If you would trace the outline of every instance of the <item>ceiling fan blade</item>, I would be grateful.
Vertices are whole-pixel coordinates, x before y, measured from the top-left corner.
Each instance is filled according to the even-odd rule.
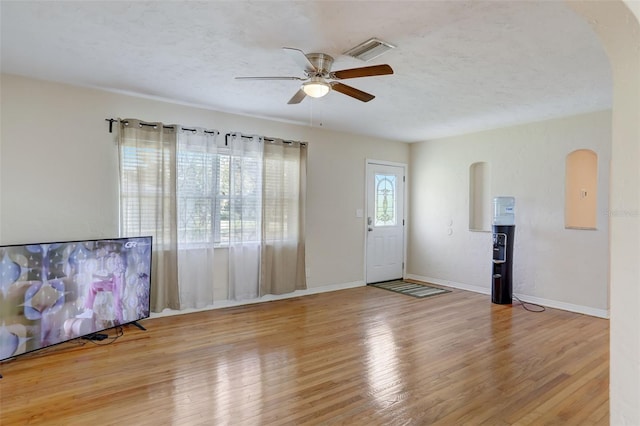
[[[305,92],[301,89],[288,101],[288,104],[297,104],[301,102],[306,96]]]
[[[359,100],[363,102],[367,102],[375,98],[375,96],[350,86],[338,82],[334,82],[330,84],[332,85],[332,89],[336,91]]]
[[[240,80],[298,80],[302,81],[306,80],[306,78],[294,77],[289,77],[267,76],[258,76],[256,77],[235,77],[235,79]]]
[[[345,79],[363,77],[393,74],[393,69],[389,65],[385,64],[383,65],[377,65],[357,68],[341,70],[337,71],[331,73],[331,78],[341,79]]]
[[[297,48],[283,47],[283,48],[292,58],[300,67],[308,71],[317,72],[317,69],[313,63],[311,62],[303,51]]]

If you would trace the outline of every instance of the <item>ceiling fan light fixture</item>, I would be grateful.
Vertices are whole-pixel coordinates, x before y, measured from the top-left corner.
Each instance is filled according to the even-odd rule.
[[[344,52],[344,54],[365,61],[369,61],[380,56],[388,51],[397,47],[390,43],[374,38],[372,38]]]
[[[302,89],[306,95],[315,98],[319,98],[324,96],[328,94],[331,89],[331,85],[324,80],[320,77],[312,77],[310,80],[302,84]]]

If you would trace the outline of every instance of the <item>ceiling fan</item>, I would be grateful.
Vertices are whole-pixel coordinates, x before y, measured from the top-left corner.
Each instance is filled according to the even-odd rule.
[[[334,58],[324,53],[305,53],[299,49],[287,47],[283,47],[304,70],[305,77],[235,77],[239,80],[298,80],[303,82],[301,87],[288,102],[288,104],[298,104],[307,96],[317,98],[327,95],[331,89],[364,102],[372,100],[375,96],[340,82],[339,80],[354,78],[394,74],[392,68],[388,65],[376,65],[335,71],[331,71]]]

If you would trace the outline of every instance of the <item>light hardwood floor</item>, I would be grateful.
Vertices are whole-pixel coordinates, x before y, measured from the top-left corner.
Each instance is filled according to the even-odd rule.
[[[543,313],[529,313],[517,305],[492,305],[488,296],[461,291],[420,299],[370,287],[358,288],[240,307],[145,320],[147,332],[126,325],[124,335],[113,344],[102,346],[76,341],[20,357],[0,365],[0,425],[48,424],[57,425],[299,425],[303,424],[404,425],[608,424],[608,320],[550,309]]]

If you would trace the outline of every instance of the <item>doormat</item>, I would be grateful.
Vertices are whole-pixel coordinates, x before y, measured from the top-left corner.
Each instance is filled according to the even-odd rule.
[[[396,281],[391,281],[369,284],[371,286],[407,295],[418,298],[422,298],[436,295],[450,292],[451,291],[426,285],[407,282],[400,280],[394,280]]]

